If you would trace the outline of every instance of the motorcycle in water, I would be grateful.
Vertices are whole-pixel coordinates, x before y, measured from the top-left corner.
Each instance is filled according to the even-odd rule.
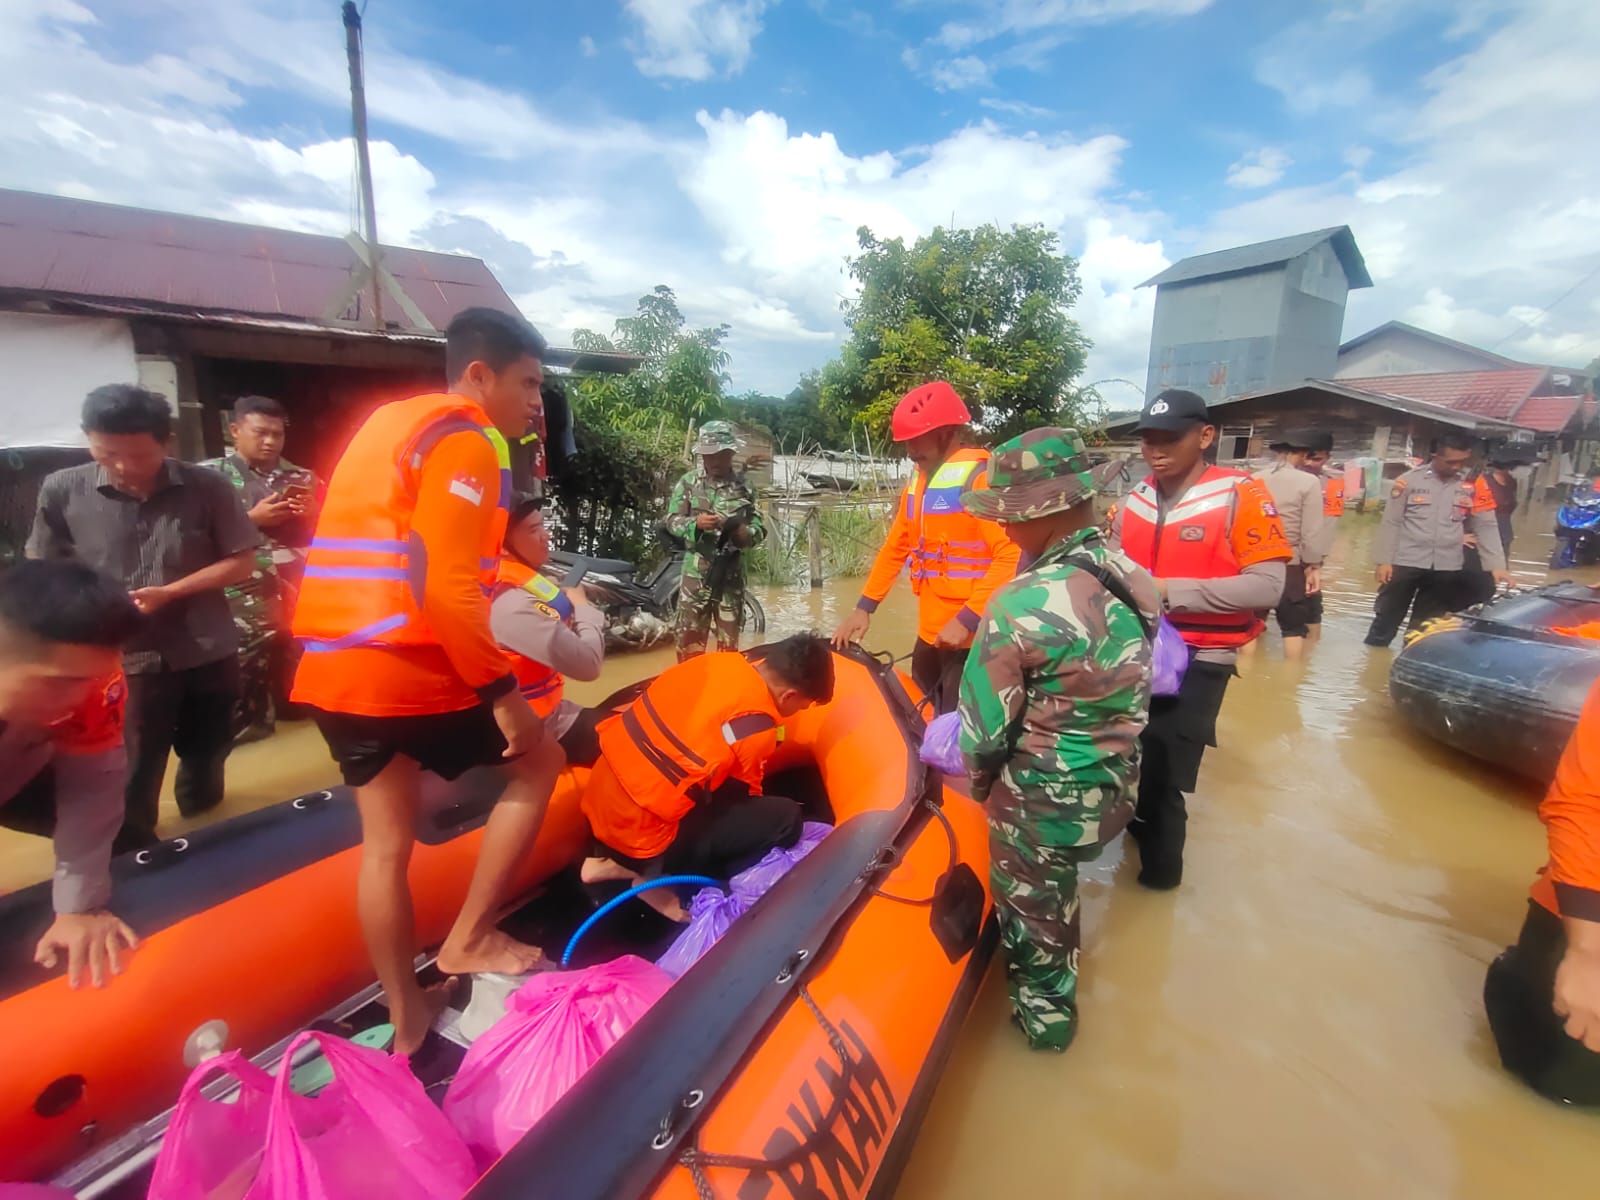
[[[1549,564],[1554,568],[1567,568],[1590,565],[1600,562],[1600,492],[1590,483],[1575,485],[1567,501],[1558,509],[1555,532],[1556,545]]]
[[[622,560],[599,558],[553,549],[543,572],[561,586],[569,587],[581,584],[606,618],[606,650],[649,649],[672,639],[672,620],[677,607],[688,544],[659,526],[656,538],[669,551],[663,562],[647,575],[640,575],[635,564]],[[739,552],[731,537],[748,516],[735,516],[724,526],[707,585],[717,591]],[[759,601],[747,589],[744,595],[744,631],[758,635],[766,633],[766,615]]]

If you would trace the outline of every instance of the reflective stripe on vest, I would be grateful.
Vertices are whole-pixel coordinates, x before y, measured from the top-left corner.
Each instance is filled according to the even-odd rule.
[[[415,538],[407,535],[415,499],[415,478],[431,450],[445,437],[468,430],[484,436],[494,448],[498,473],[497,507],[479,554],[480,586],[487,597],[493,585],[510,504],[510,449],[497,429],[473,417],[469,402],[459,396],[433,395],[395,402],[377,409],[356,436],[334,474],[330,493],[309,548],[294,620],[294,634],[309,653],[324,653],[375,644],[428,645],[437,643],[420,615],[427,562]],[[456,480],[463,498],[474,499],[473,480]],[[367,528],[375,536],[359,536]]]
[[[1161,511],[1153,476],[1141,482],[1124,500],[1121,541],[1123,552],[1158,578],[1179,579],[1211,579],[1237,576],[1241,570],[1228,538],[1236,490],[1245,477],[1211,466],[1179,500]],[[1265,625],[1254,612],[1206,613],[1167,613],[1167,619],[1190,646],[1197,648],[1234,648],[1253,640]]]
[[[939,536],[943,534],[969,534],[976,529],[976,519],[961,506],[960,498],[976,473],[986,465],[988,455],[980,451],[957,451],[951,460],[939,466],[923,490],[919,471],[904,495],[905,517],[918,525],[918,537],[910,552],[908,564],[912,589],[919,593],[924,581],[932,579],[963,581],[957,590],[969,592],[973,581],[986,577],[993,563],[988,543],[982,538]]]

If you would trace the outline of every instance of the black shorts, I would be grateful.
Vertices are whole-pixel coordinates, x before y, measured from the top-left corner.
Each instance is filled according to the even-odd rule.
[[[507,744],[488,703],[466,709],[438,714],[379,717],[312,709],[312,715],[349,787],[366,786],[383,771],[397,754],[409,758],[445,780],[454,780],[473,767],[502,763]]]
[[[1310,625],[1320,625],[1322,617],[1322,598],[1320,592],[1307,595],[1305,588],[1306,570],[1303,565],[1292,564],[1287,567],[1284,591],[1280,602],[1274,611],[1281,634],[1285,637],[1307,637]]]

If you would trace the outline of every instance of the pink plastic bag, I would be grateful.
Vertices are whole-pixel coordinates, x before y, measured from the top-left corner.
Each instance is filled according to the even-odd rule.
[[[291,1041],[275,1079],[261,1168],[245,1200],[459,1200],[478,1177],[471,1155],[445,1116],[432,1104],[405,1059],[309,1030]],[[314,1097],[295,1096],[288,1087],[293,1053],[307,1041],[316,1041],[333,1072],[333,1081]]]
[[[31,1183],[12,1183],[0,1182],[0,1200],[74,1200],[74,1193],[68,1190],[50,1185]]]
[[[825,823],[806,822],[794,847],[772,849],[762,860],[732,878],[727,892],[711,887],[701,889],[691,900],[689,922],[664,954],[657,960],[657,964],[675,979],[679,978],[722,937],[738,918],[826,837],[833,828]]]
[[[149,1200],[242,1200],[256,1175],[266,1135],[274,1079],[237,1051],[229,1051],[197,1066],[186,1080],[160,1150],[148,1194]],[[239,1083],[238,1093],[227,1101],[212,1100],[202,1095],[203,1086],[219,1075],[229,1075]]]
[[[512,996],[506,1015],[471,1045],[447,1093],[443,1111],[484,1168],[510,1149],[669,988],[672,979],[657,967],[637,957],[627,956],[578,970],[535,974]]]
[[[935,717],[926,727],[919,753],[920,761],[950,775],[966,775],[966,768],[959,748],[960,720],[958,712],[949,712]]]

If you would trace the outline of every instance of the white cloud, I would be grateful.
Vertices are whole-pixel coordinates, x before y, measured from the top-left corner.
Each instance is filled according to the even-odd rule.
[[[624,7],[639,33],[629,44],[640,72],[648,76],[703,81],[719,74],[734,75],[742,71],[750,56],[752,43],[762,29],[761,18],[771,0],[627,0]]]
[[[936,40],[948,49],[959,50],[1010,35],[1025,35],[1047,30],[1102,24],[1137,18],[1165,18],[1190,16],[1208,9],[1214,0],[965,0],[964,7],[977,10],[972,17],[948,22],[939,30]]]
[[[582,35],[579,40],[579,50],[583,57],[588,58],[592,58],[597,55],[598,49],[594,38],[588,35]]]
[[[1022,101],[992,97],[981,97],[979,103],[982,107],[989,110],[1032,120],[1040,120],[1056,117],[1054,110]]]
[[[969,55],[937,63],[930,69],[929,78],[939,90],[960,90],[987,85],[990,81],[990,69],[983,59]]]
[[[1292,160],[1285,152],[1272,147],[1266,147],[1247,153],[1229,166],[1225,181],[1229,186],[1239,188],[1259,188],[1271,186],[1281,179]]]

